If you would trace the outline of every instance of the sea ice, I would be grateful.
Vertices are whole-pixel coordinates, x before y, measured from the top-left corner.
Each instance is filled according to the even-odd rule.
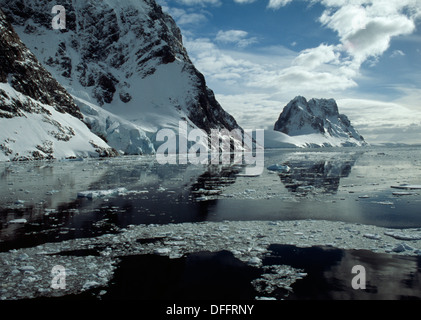
[[[167,255],[171,253],[171,249],[169,248],[158,248],[154,250],[154,254],[161,255]]]
[[[286,165],[285,165],[276,164],[272,165],[266,168],[271,171],[284,172],[288,172],[292,169],[290,167]]]
[[[23,219],[16,219],[9,221],[9,223],[14,224],[22,224],[27,223],[27,220],[22,218]]]
[[[399,189],[412,190],[421,189],[421,185],[415,185],[401,184],[403,185],[395,186],[391,186],[391,188]]]
[[[392,250],[394,252],[399,253],[403,252],[407,250],[412,251],[416,249],[412,247],[405,243],[399,243],[401,244],[397,244]]]
[[[415,234],[410,234],[399,232],[385,232],[384,234],[391,237],[395,238],[395,239],[408,241],[409,240],[421,240],[421,233]]]
[[[101,198],[105,197],[114,196],[126,193],[128,189],[124,188],[116,188],[118,189],[102,190],[85,191],[77,193],[78,198],[86,198],[90,199]]]
[[[190,253],[204,251],[217,252],[223,250],[231,251],[236,258],[253,267],[262,268],[264,258],[270,255],[269,244],[285,244],[299,247],[322,246],[329,243],[331,247],[346,249],[356,249],[412,256],[420,254],[421,242],[421,229],[404,229],[397,231],[369,225],[361,225],[338,222],[304,220],[299,222],[295,221],[232,221],[189,223],[158,225],[154,224],[131,226],[118,234],[108,234],[91,238],[74,239],[57,243],[46,243],[33,248],[23,248],[0,253],[0,279],[4,279],[4,287],[8,288],[7,292],[0,292],[0,299],[16,299],[77,294],[85,290],[105,286],[112,278],[118,262],[118,257],[132,255],[155,254],[177,259]],[[304,270],[298,270],[288,266],[263,266],[265,272],[251,284],[258,290],[258,296],[274,297],[272,292],[279,288],[290,290],[291,285],[297,280],[305,277]],[[33,286],[33,278],[51,279],[50,269],[56,264],[66,266],[66,274],[71,272],[78,277],[68,277],[66,280],[68,291],[48,291],[51,282],[46,283],[45,287]],[[109,248],[106,255],[96,256],[77,256],[61,255],[57,253],[96,248]],[[138,240],[162,238],[162,241],[143,243]],[[411,240],[410,246],[401,242]],[[378,239],[377,235],[389,235]],[[310,236],[303,237],[297,233]],[[370,237],[378,241],[372,241]]]
[[[381,236],[377,234],[364,234],[363,236],[366,238],[376,240],[381,240]]]

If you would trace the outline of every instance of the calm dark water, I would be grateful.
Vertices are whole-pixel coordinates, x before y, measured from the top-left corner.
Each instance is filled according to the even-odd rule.
[[[406,257],[375,253],[362,250],[344,250],[320,247],[298,248],[294,246],[274,244],[270,246],[271,254],[263,260],[263,266],[288,265],[301,270],[307,274],[304,278],[296,281],[292,286],[292,291],[278,288],[270,294],[263,294],[255,289],[250,282],[263,276],[263,269],[249,266],[237,259],[229,251],[213,252],[197,252],[178,259],[152,255],[145,255],[121,257],[113,279],[107,288],[96,288],[79,295],[68,296],[63,299],[112,300],[152,300],[156,301],[205,300],[253,300],[257,297],[269,297],[281,300],[421,300],[421,257]],[[351,272],[354,265],[363,265],[366,270],[366,289],[355,290],[352,286],[352,280],[355,275]]]

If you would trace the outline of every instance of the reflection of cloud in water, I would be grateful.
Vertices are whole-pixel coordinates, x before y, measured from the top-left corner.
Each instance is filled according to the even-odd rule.
[[[382,253],[376,253],[366,250],[345,250],[333,248],[312,247],[304,248],[288,245],[271,245],[272,255],[263,261],[269,265],[289,265],[295,268],[304,270],[307,276],[292,285],[293,291],[288,298],[302,300],[308,299],[317,300],[371,300],[421,299],[421,274],[420,270],[421,262],[420,257],[401,256]],[[366,289],[353,290],[352,281],[357,274],[351,272],[356,265],[363,266],[366,272]]]
[[[331,293],[331,299],[375,299],[388,300],[420,298],[421,279],[420,266],[421,259],[412,257],[401,257],[383,254],[376,254],[369,251],[363,251],[354,250],[350,251],[346,251],[340,263],[328,271],[324,273],[325,278],[332,282],[339,278],[345,279],[349,279],[349,283],[343,284],[351,286],[351,281],[355,274],[351,274],[352,266],[359,265],[364,267],[366,271],[366,290],[338,290]]]
[[[314,154],[307,154],[304,156],[301,154],[292,154],[284,163],[292,169],[288,172],[280,173],[279,175],[286,188],[297,195],[302,196],[313,193],[326,193],[335,194],[338,190],[341,178],[349,176],[352,168],[361,153],[347,154],[336,154],[316,153]]]

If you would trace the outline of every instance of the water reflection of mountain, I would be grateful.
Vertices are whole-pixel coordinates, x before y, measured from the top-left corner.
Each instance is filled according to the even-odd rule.
[[[232,184],[236,181],[237,174],[241,171],[241,167],[232,166],[228,166],[212,165],[208,167],[207,171],[202,174],[198,177],[196,181],[191,187],[191,192],[196,199],[207,199],[211,198],[220,194],[225,186]]]
[[[299,196],[303,196],[314,193],[321,193],[334,194],[338,191],[340,179],[344,177],[348,177],[352,168],[360,154],[317,154],[314,156],[307,155],[303,157],[301,154],[296,155],[296,159],[293,154],[284,164],[288,165],[292,169],[288,172],[278,174],[282,182],[289,191],[294,193]]]

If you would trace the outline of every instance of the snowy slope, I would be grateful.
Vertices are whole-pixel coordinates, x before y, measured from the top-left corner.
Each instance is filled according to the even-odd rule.
[[[0,9],[0,129],[0,161],[13,160],[46,159],[91,156],[103,156],[116,154],[103,140],[91,132],[85,123],[81,121],[83,117],[73,99],[55,79],[39,63],[36,58],[20,40],[10,24],[6,20],[5,16]]]
[[[284,133],[276,131],[270,130],[265,130],[264,139],[264,146],[266,149],[279,148],[287,148],[304,147],[307,145],[295,137],[292,137]]]
[[[298,146],[318,147],[329,146],[363,146],[367,144],[364,139],[351,124],[346,115],[340,114],[335,100],[331,99],[312,99],[308,101],[303,97],[299,96],[288,103],[283,110],[274,126],[274,131],[287,135],[293,139],[294,143]]]
[[[100,138],[92,133],[86,125],[77,118],[67,113],[63,113],[58,111],[53,107],[40,102],[24,95],[14,89],[7,83],[0,83],[0,106],[6,105],[9,106],[14,104],[30,106],[31,109],[21,110],[19,116],[10,117],[0,117],[0,161],[15,160],[13,161],[24,160],[57,159],[87,157],[94,157],[112,155],[114,154],[110,147]]]
[[[216,100],[212,91],[207,87],[203,75],[194,67],[183,45],[180,31],[171,17],[164,13],[154,0],[125,1],[111,0],[64,0],[59,3],[66,8],[66,30],[52,30],[51,21],[54,15],[50,13],[52,6],[50,1],[30,0],[0,0],[2,7],[10,18],[19,35],[36,56],[72,96],[82,99],[93,105],[100,106],[120,119],[132,122],[143,137],[142,130],[146,138],[144,144],[155,143],[156,131],[162,128],[178,128],[179,121],[186,121],[194,128],[200,128],[209,133],[212,128],[224,128],[231,130],[239,127],[234,118],[224,111]],[[105,137],[111,146],[126,153],[137,153],[138,149],[130,147],[140,142],[130,142],[119,145],[113,144],[115,140],[106,133]],[[84,115],[91,118],[89,114]]]

